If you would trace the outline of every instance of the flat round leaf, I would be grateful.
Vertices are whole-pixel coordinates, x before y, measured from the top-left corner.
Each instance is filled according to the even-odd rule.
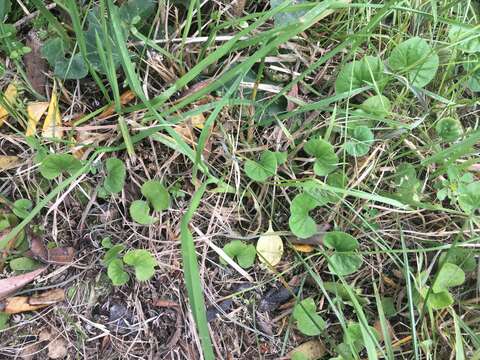
[[[30,213],[30,211],[33,205],[31,201],[28,199],[19,199],[19,200],[14,201],[12,210],[14,214],[18,217],[22,219],[25,219]]]
[[[72,155],[70,154],[48,154],[43,160],[40,166],[40,172],[44,178],[51,180],[55,178],[64,172],[72,174],[79,170],[82,166],[81,162]]]
[[[343,253],[339,252],[335,252],[333,255],[328,258],[328,267],[331,272],[339,276],[344,276],[349,275],[355,272],[360,268],[362,263],[362,259],[359,255],[355,254]]]
[[[256,248],[257,253],[261,262],[269,265],[273,266],[277,265],[280,261],[283,255],[284,250],[283,243],[281,237],[275,234],[271,226],[263,235],[259,237]]]
[[[432,309],[439,310],[443,309],[448,307],[454,303],[454,300],[451,294],[447,291],[441,291],[443,292],[436,293],[430,292],[430,294],[427,301],[428,304]]]
[[[443,139],[447,141],[454,141],[461,137],[463,133],[463,129],[460,121],[454,118],[450,117],[446,117],[439,120],[436,125],[435,129],[438,135]]]
[[[325,234],[324,239],[324,245],[329,248],[337,251],[344,252],[352,251],[356,250],[359,246],[358,240],[351,235],[347,233],[339,231],[332,231]]]
[[[464,191],[462,191],[458,197],[458,202],[461,208],[467,213],[473,214],[476,210],[480,209],[480,181],[476,181],[466,186]]]
[[[465,66],[465,69],[468,73],[467,85],[470,90],[476,92],[480,92],[480,61],[477,60],[472,62],[470,61],[465,63],[464,68]]]
[[[312,138],[305,144],[304,149],[311,156],[315,157],[314,170],[315,174],[319,176],[324,176],[335,170],[339,161],[338,157],[335,153],[332,145],[326,141],[320,138]]]
[[[329,186],[334,187],[340,189],[345,189],[347,185],[348,181],[347,176],[342,172],[338,171],[328,175],[326,182]],[[332,192],[327,192],[327,198],[328,202],[333,203],[335,203],[339,201],[342,197],[343,196],[335,192],[331,191]]]
[[[353,129],[350,139],[345,143],[345,151],[350,155],[356,157],[363,156],[367,154],[370,148],[374,141],[374,135],[372,131],[368,127],[364,126],[358,126]]]
[[[122,160],[115,158],[108,158],[105,163],[106,173],[106,177],[103,185],[106,191],[113,194],[121,192],[123,188],[125,181],[126,175],[126,171],[125,166]]]
[[[478,28],[478,26],[474,27],[470,25],[451,25],[449,29],[448,35],[451,41],[455,44],[457,48],[465,52],[470,53],[476,53],[480,52],[480,31]]]
[[[41,49],[41,53],[42,57],[46,59],[50,65],[50,66],[55,67],[56,61],[60,59],[64,59],[65,55],[65,51],[62,40],[59,38],[51,38],[45,42]]]
[[[393,71],[399,73],[407,78],[411,84],[420,88],[425,86],[432,81],[436,74],[439,64],[439,58],[437,54],[424,39],[418,37],[414,37],[399,44],[392,52],[388,60],[388,64]]]
[[[456,247],[442,253],[439,259],[439,263],[443,263],[447,258],[447,254],[448,252],[448,262],[456,265],[466,272],[471,272],[476,270],[477,266],[477,262],[474,255],[470,249],[460,248]]]
[[[134,221],[140,224],[144,225],[148,225],[153,223],[154,219],[150,214],[150,208],[147,202],[140,200],[135,200],[135,201],[131,203],[129,210],[131,216]]]
[[[326,324],[324,320],[317,314],[316,310],[316,306],[313,298],[309,297],[296,304],[293,311],[292,316],[296,320],[297,328],[304,334],[308,336],[316,336],[320,334],[325,328]]]
[[[369,56],[365,56],[364,58],[348,63],[342,68],[337,77],[335,84],[335,90],[337,94],[352,91],[365,86],[376,84],[378,88],[383,88],[384,82],[384,67],[383,63],[379,57]]]
[[[142,249],[137,249],[128,251],[123,258],[124,263],[131,266],[135,269],[136,280],[141,281],[146,281],[150,279],[154,275],[155,271],[155,267],[157,266],[157,262],[150,252],[146,250]]]
[[[120,259],[113,259],[109,264],[107,268],[107,274],[108,276],[111,280],[113,285],[115,286],[119,286],[123,285],[127,283],[129,279],[129,276],[127,272],[125,272],[122,260]]]
[[[254,263],[256,255],[256,251],[255,247],[251,244],[246,244],[245,242],[238,240],[234,240],[226,244],[223,248],[224,252],[233,259],[236,259],[239,265],[243,268],[247,268],[251,267]],[[223,258],[219,258],[221,263],[226,264],[225,260]]]
[[[313,235],[317,232],[317,227],[315,222],[311,216],[310,218],[309,211],[312,210],[319,205],[318,204],[314,197],[306,193],[302,193],[295,196],[290,206],[290,210],[289,227],[293,234],[301,238],[307,238]]]
[[[443,291],[447,291],[451,287],[462,285],[465,281],[465,274],[463,270],[455,264],[449,263],[444,263],[437,275],[432,287],[433,292],[438,293]]]
[[[275,175],[277,168],[277,157],[274,152],[267,150],[262,153],[259,162],[251,160],[246,160],[244,167],[245,172],[248,177],[255,181],[259,182],[263,182],[267,180],[271,176]]]
[[[75,80],[84,78],[88,73],[88,68],[81,54],[78,53],[68,59],[66,58],[57,59],[55,63],[54,70],[54,75],[64,80],[73,79]]]
[[[360,106],[361,109],[367,113],[380,117],[384,117],[388,116],[391,112],[392,108],[390,100],[386,96],[380,95],[376,95],[370,97],[363,102]]]
[[[145,196],[152,205],[154,210],[159,212],[168,209],[170,205],[170,196],[167,190],[160,181],[155,180],[151,180],[146,182],[142,185],[141,191],[143,196]]]
[[[26,257],[20,257],[10,260],[9,265],[10,268],[14,271],[30,271],[35,270],[43,266],[36,261],[30,258]]]

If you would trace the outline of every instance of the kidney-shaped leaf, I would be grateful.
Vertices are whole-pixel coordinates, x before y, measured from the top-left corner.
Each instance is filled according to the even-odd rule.
[[[301,238],[307,238],[313,235],[317,232],[317,227],[315,222],[313,218],[309,215],[309,211],[310,211],[319,206],[317,201],[310,195],[306,193],[302,193],[295,196],[290,206],[290,210],[289,227],[293,234]]]
[[[247,268],[251,267],[254,263],[256,255],[256,250],[254,245],[250,244],[246,244],[245,242],[238,240],[234,240],[226,244],[223,248],[224,252],[233,259],[236,258],[239,265],[243,268]],[[226,261],[222,258],[219,259],[222,264],[226,264]]]
[[[55,178],[64,172],[72,174],[79,170],[82,166],[81,162],[72,155],[70,154],[48,154],[43,160],[40,166],[40,172],[44,178],[51,180]]]
[[[335,274],[339,276],[344,276],[349,275],[357,271],[361,266],[362,262],[362,258],[356,254],[352,254],[335,252],[328,260],[328,266],[330,271]]]
[[[454,141],[458,139],[463,134],[463,130],[462,125],[459,120],[452,117],[446,117],[439,120],[436,125],[435,129],[438,135],[443,139],[447,141]]]
[[[271,176],[275,175],[277,168],[277,157],[274,152],[267,150],[261,154],[260,161],[258,162],[251,160],[246,160],[244,167],[245,172],[248,177],[255,181],[260,182],[266,181]]]
[[[480,209],[480,181],[476,181],[467,185],[464,189],[460,194],[458,198],[458,202],[461,208],[466,212],[472,214],[477,210]]]
[[[141,189],[142,195],[146,197],[152,205],[155,211],[162,211],[167,209],[170,205],[170,196],[167,190],[160,181],[154,180],[150,180],[143,184]]]
[[[350,155],[356,157],[363,156],[367,154],[370,148],[374,141],[374,135],[372,131],[366,126],[357,126],[352,130],[350,138],[345,144],[345,151]]]
[[[154,275],[155,269],[157,262],[150,252],[146,250],[142,249],[137,249],[128,251],[123,258],[124,262],[128,265],[134,267],[137,280],[141,281],[145,281],[150,279]]]
[[[256,248],[257,253],[261,262],[268,265],[273,266],[277,265],[280,261],[282,257],[284,249],[282,240],[280,236],[275,234],[271,225],[270,225],[268,230],[263,235],[259,237]]]
[[[478,26],[474,27],[467,25],[451,25],[449,31],[449,37],[451,41],[455,43],[458,48],[463,51],[469,53],[475,53],[480,52],[480,31]]]
[[[380,58],[373,56],[365,56],[364,58],[348,63],[342,68],[337,77],[335,84],[335,90],[337,94],[354,90],[366,86],[376,84],[381,89],[384,84],[384,65]]]
[[[104,188],[110,193],[119,193],[123,188],[125,180],[126,175],[126,171],[125,166],[122,160],[115,158],[108,158],[105,163],[106,173],[106,177],[104,183]]]
[[[397,72],[407,77],[411,84],[420,88],[425,86],[432,81],[436,74],[439,64],[439,58],[436,53],[424,39],[418,37],[414,37],[399,44],[392,52],[388,61],[390,68],[395,72]]]
[[[305,144],[304,149],[308,154],[315,157],[314,170],[315,174],[319,176],[325,176],[336,169],[339,160],[337,155],[335,154],[333,146],[328,142],[320,138],[312,138]]]
[[[316,336],[320,334],[324,329],[326,325],[324,320],[317,314],[316,310],[316,306],[313,298],[310,297],[303,300],[296,305],[295,306],[292,315],[296,322],[298,329],[304,334],[308,336]]]
[[[441,268],[433,284],[432,289],[435,293],[439,293],[443,291],[447,291],[451,287],[462,285],[465,281],[465,274],[463,270],[455,264],[449,263],[445,263]]]
[[[338,231],[332,231],[325,234],[324,239],[324,245],[329,248],[341,252],[345,252],[352,251],[356,250],[359,246],[358,240],[351,235],[344,232]]]
[[[153,223],[154,222],[154,218],[150,215],[150,208],[147,202],[146,202],[142,200],[135,200],[135,201],[131,203],[129,210],[131,216],[134,221],[140,224],[144,225],[148,225]]]

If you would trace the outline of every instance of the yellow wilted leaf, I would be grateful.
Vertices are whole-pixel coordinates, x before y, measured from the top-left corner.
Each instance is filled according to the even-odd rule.
[[[60,112],[58,104],[58,100],[55,87],[52,92],[50,103],[49,102],[48,111],[45,119],[42,131],[42,136],[44,137],[57,138],[61,138],[63,134],[63,130],[61,129],[62,121]]]
[[[307,244],[293,244],[293,246],[298,252],[307,253],[313,252],[315,248],[311,245]]]
[[[277,265],[280,261],[282,257],[284,251],[283,242],[280,236],[274,234],[274,231],[270,222],[269,229],[263,235],[259,237],[256,248],[258,254],[261,262],[273,266]]]
[[[7,87],[7,88],[4,94],[4,101],[10,105],[12,105],[14,102],[17,96],[17,89],[15,83],[10,83]],[[7,109],[0,105],[0,126],[1,126],[8,115],[8,113]]]
[[[205,118],[202,112],[201,114],[194,115],[190,117],[191,122],[192,126],[199,129],[203,129],[204,127]]]
[[[15,166],[19,163],[20,159],[16,156],[7,156],[1,155],[0,158],[0,171],[6,170],[11,168]]]
[[[47,102],[31,102],[27,104],[28,122],[26,133],[25,136],[33,136],[36,132],[36,126],[40,119],[47,109],[50,103]]]

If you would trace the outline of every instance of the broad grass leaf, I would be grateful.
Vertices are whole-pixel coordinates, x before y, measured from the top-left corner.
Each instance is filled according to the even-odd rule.
[[[308,140],[303,149],[311,156],[315,157],[314,170],[315,174],[319,176],[325,176],[336,169],[339,161],[338,157],[335,153],[332,145],[326,141],[320,138],[313,138]]]
[[[388,60],[388,64],[393,71],[407,77],[407,78],[412,85],[422,88],[431,82],[435,76],[439,66],[439,58],[437,54],[424,39],[418,37],[414,37],[399,44],[392,52]]]
[[[130,215],[134,221],[142,225],[149,225],[153,223],[154,222],[154,218],[150,215],[150,207],[146,201],[140,200],[136,200],[131,203],[129,210],[130,214]]]
[[[124,263],[131,266],[135,269],[136,280],[141,281],[146,281],[150,279],[154,275],[155,271],[155,267],[158,265],[155,259],[149,251],[142,249],[137,249],[128,251],[123,258]]]
[[[461,137],[463,133],[463,129],[462,125],[459,120],[452,117],[446,117],[439,120],[435,126],[435,129],[437,133],[443,140],[448,141],[454,141]]]
[[[126,175],[126,170],[123,161],[117,158],[108,158],[105,163],[106,173],[106,177],[103,186],[106,191],[113,194],[121,192],[124,186]]]
[[[0,23],[3,23],[6,17],[11,10],[11,0],[3,0],[0,4]]]
[[[452,25],[450,26],[448,35],[451,41],[456,44],[457,48],[467,53],[476,53],[480,52],[480,30],[477,26],[473,27],[472,25]]]
[[[369,85],[373,86],[375,83],[379,89],[382,89],[385,83],[384,68],[383,63],[379,57],[371,56],[365,56],[364,58],[348,63],[340,70],[335,83],[335,90],[337,94],[352,91]]]
[[[141,188],[142,195],[146,197],[153,207],[154,210],[159,212],[168,209],[170,205],[170,196],[167,190],[160,181],[155,180],[151,180],[144,183]]]
[[[49,102],[31,102],[27,104],[28,123],[26,132],[24,136],[32,136],[36,134],[36,127],[41,118],[49,106]]]
[[[124,270],[124,266],[122,260],[117,258],[118,259],[113,259],[109,264],[107,268],[107,274],[108,276],[111,280],[113,285],[115,286],[119,286],[123,285],[127,283],[129,279],[129,277],[128,273]]]
[[[320,334],[325,329],[326,325],[325,321],[317,313],[316,309],[316,305],[313,298],[309,297],[296,304],[293,311],[292,315],[296,322],[297,327],[299,331],[308,336],[316,336]]]
[[[72,155],[70,154],[48,154],[43,160],[40,166],[40,174],[47,179],[51,180],[59,176],[61,173],[66,172],[72,174],[79,170],[82,166],[81,162]]]
[[[284,249],[282,240],[280,236],[275,234],[271,225],[270,225],[268,230],[258,238],[256,249],[258,255],[261,262],[270,266],[274,266],[279,263],[283,255]]]
[[[244,167],[245,172],[248,177],[255,181],[259,182],[263,182],[267,180],[271,176],[275,175],[277,168],[277,157],[274,152],[267,150],[261,154],[260,161],[258,162],[251,160],[246,160]]]
[[[350,155],[356,157],[363,156],[368,153],[370,148],[374,141],[374,135],[372,131],[366,126],[357,126],[351,131],[350,138],[345,144],[345,151]]]
[[[460,206],[466,213],[473,214],[476,210],[480,209],[480,181],[477,181],[467,185],[464,190],[459,194],[458,198],[458,202]]]
[[[440,269],[433,284],[432,288],[433,292],[438,293],[444,291],[448,291],[449,288],[461,285],[465,282],[465,274],[463,270],[458,266],[454,264],[450,263],[445,263]]]

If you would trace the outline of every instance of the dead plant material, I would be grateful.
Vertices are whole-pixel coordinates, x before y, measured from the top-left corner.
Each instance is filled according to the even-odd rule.
[[[120,102],[122,106],[126,105],[132,101],[136,98],[136,96],[134,92],[130,90],[126,90],[120,97]],[[99,120],[102,120],[111,116],[115,113],[115,104],[110,104],[98,117]]]
[[[152,302],[152,305],[162,308],[168,308],[176,310],[176,322],[175,327],[176,327],[175,331],[169,340],[164,347],[165,350],[173,348],[177,343],[180,338],[182,329],[182,315],[180,311],[181,310],[180,306],[176,303],[172,301],[168,300],[157,299]]]
[[[11,156],[1,155],[0,158],[0,172],[10,169],[17,166],[20,162],[20,158],[19,158],[16,156]]]
[[[72,263],[75,255],[75,250],[71,247],[60,247],[49,249],[44,245],[40,237],[36,235],[30,234],[30,250],[31,256],[38,260],[48,264],[52,264],[63,265]]]
[[[303,355],[305,359],[312,360],[318,359],[323,357],[326,352],[326,348],[324,344],[321,340],[310,340],[298,346],[288,354],[288,359],[292,358],[294,354],[299,353]]]
[[[54,290],[47,291],[37,295],[27,296],[23,296],[11,297],[6,299],[2,302],[0,302],[0,310],[8,314],[14,314],[26,312],[35,311],[44,308],[48,306],[65,300],[65,293],[63,289],[52,289]]]
[[[37,34],[36,30],[33,29],[28,32],[27,36],[26,45],[32,50],[24,56],[24,61],[27,77],[33,89],[40,95],[45,96],[46,94],[46,88],[48,81],[46,74],[48,70],[48,66],[46,60],[42,58],[41,51],[42,43]]]
[[[32,281],[42,273],[47,267],[44,267],[21,275],[20,275],[0,280],[0,299],[3,299],[22,288],[24,286]]]

